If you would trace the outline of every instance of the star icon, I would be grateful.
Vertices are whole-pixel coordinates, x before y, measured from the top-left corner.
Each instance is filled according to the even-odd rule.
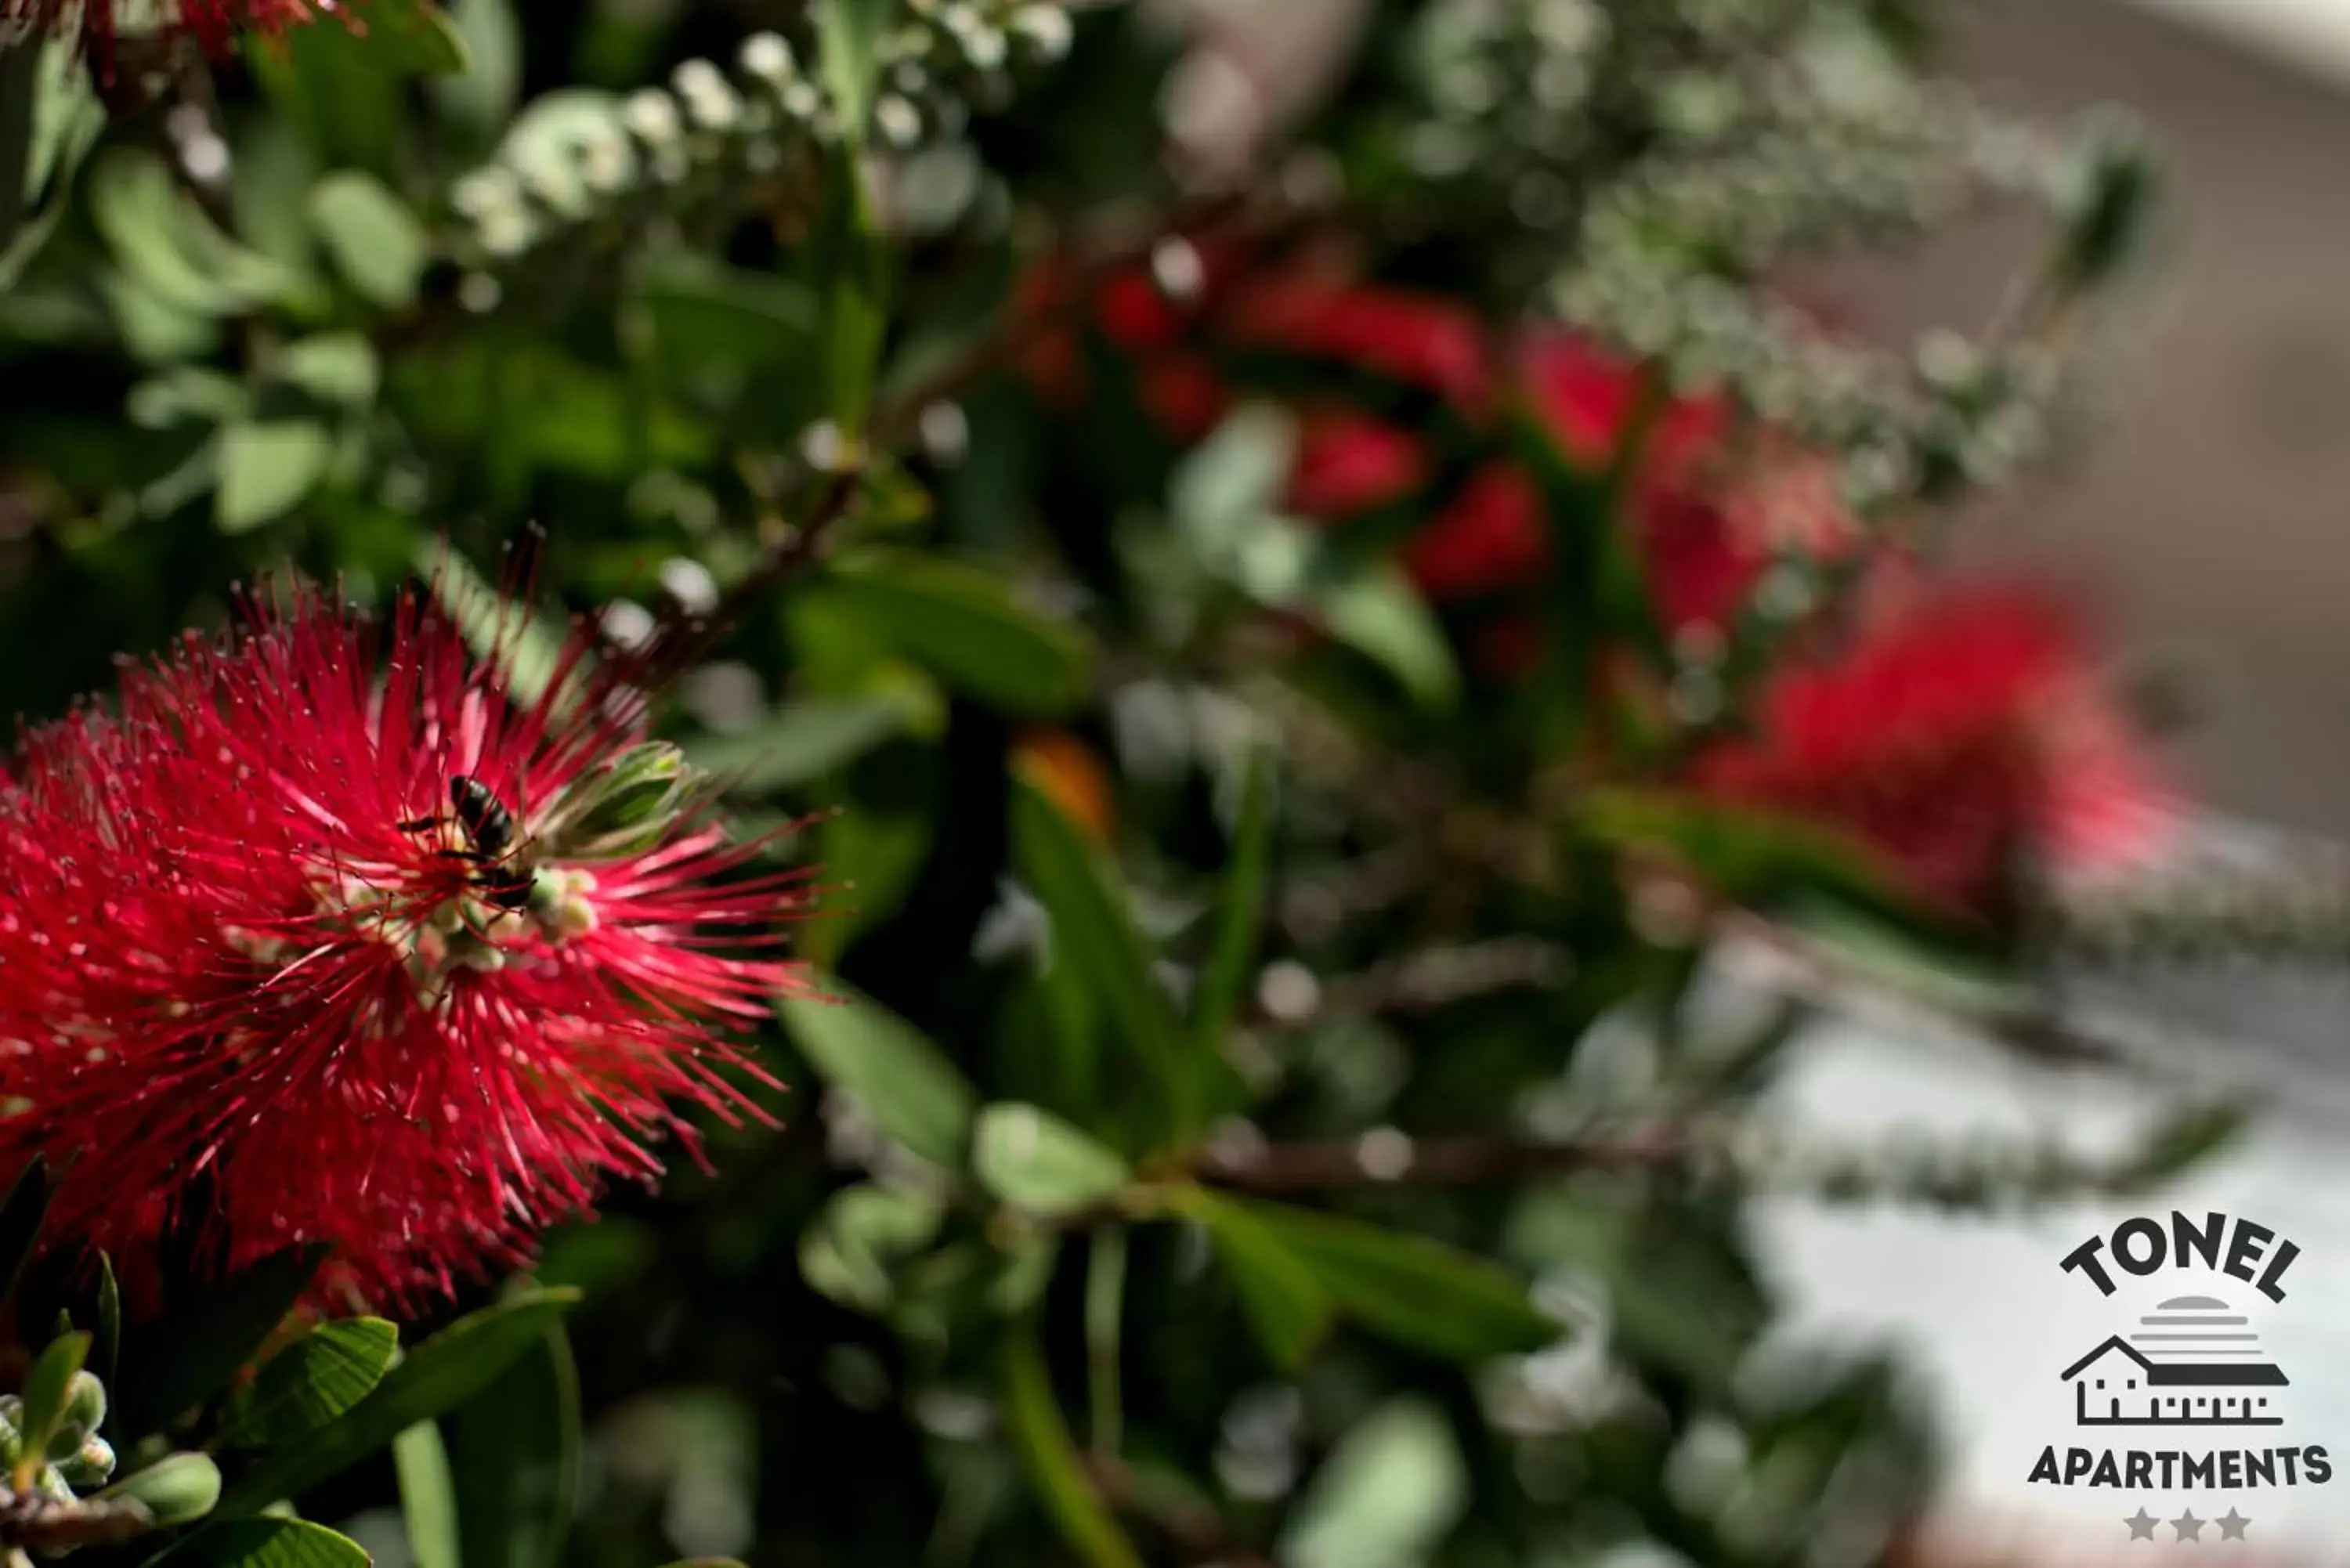
[[[2232,1505],[2229,1514],[2215,1521],[2221,1529],[2221,1541],[2232,1540],[2241,1541],[2245,1540],[2245,1530],[2251,1521],[2239,1514]]]
[[[2183,1512],[2178,1519],[2168,1521],[2176,1532],[2176,1540],[2182,1542],[2191,1540],[2199,1542],[2199,1531],[2206,1522],[2193,1515],[2190,1509]]]
[[[2158,1521],[2141,1506],[2134,1517],[2125,1518],[2122,1521],[2129,1528],[2131,1541],[2144,1540],[2151,1542],[2154,1538],[2153,1532]]]

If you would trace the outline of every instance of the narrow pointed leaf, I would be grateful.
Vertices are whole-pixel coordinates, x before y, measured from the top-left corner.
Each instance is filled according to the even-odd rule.
[[[1335,1303],[1309,1263],[1249,1208],[1201,1188],[1179,1190],[1173,1201],[1178,1211],[1203,1226],[1233,1282],[1244,1314],[1262,1348],[1276,1366],[1287,1372],[1298,1368],[1326,1334],[1335,1314]]]
[[[1191,1011],[1195,1048],[1204,1055],[1219,1052],[1245,996],[1250,978],[1255,970],[1272,858],[1274,785],[1270,756],[1261,751],[1251,757],[1233,837],[1232,857],[1220,895],[1212,945],[1200,980]]]
[[[564,1541],[576,1506],[580,1474],[581,1439],[577,1375],[566,1332],[560,1323],[548,1325],[538,1345],[525,1353],[484,1395],[445,1417],[439,1424],[454,1481],[461,1560],[465,1568],[552,1568],[562,1560]]]
[[[1085,1472],[1079,1453],[1056,1401],[1034,1326],[1007,1335],[1003,1352],[1008,1416],[1014,1449],[1055,1522],[1079,1557],[1092,1568],[1141,1568],[1141,1560],[1092,1487]]]
[[[1538,1349],[1562,1337],[1561,1324],[1533,1304],[1523,1282],[1501,1266],[1424,1238],[1326,1213],[1225,1198],[1253,1217],[1271,1237],[1305,1262],[1346,1316],[1393,1341],[1444,1357],[1464,1361]]]
[[[461,1568],[457,1504],[450,1461],[436,1424],[425,1420],[409,1428],[394,1439],[392,1449],[404,1520],[414,1568]]]
[[[1201,1075],[1191,1058],[1170,1000],[1153,971],[1152,953],[1137,925],[1123,888],[1102,857],[1035,783],[1023,779],[1014,788],[1012,812],[1015,854],[1021,875],[1052,917],[1052,962],[1069,965],[1077,980],[1099,1002],[1116,1041],[1157,1084],[1170,1132],[1178,1137],[1194,1128]]]
[[[280,1499],[293,1498],[386,1446],[410,1427],[459,1407],[494,1386],[505,1370],[540,1342],[545,1332],[578,1297],[573,1291],[525,1292],[455,1323],[411,1352],[359,1403],[299,1443],[272,1451],[239,1480],[221,1503],[224,1513],[248,1515]]]
[[[118,1431],[130,1439],[145,1436],[211,1397],[253,1359],[298,1301],[325,1256],[324,1247],[308,1247],[277,1252],[175,1304],[173,1310],[127,1336],[123,1351],[126,1374],[117,1393]]]
[[[835,981],[826,981],[837,998],[786,997],[778,1003],[781,1018],[795,1044],[826,1082],[855,1101],[886,1134],[924,1158],[948,1168],[961,1165],[977,1106],[977,1094],[939,1048],[900,1017]]]
[[[194,1533],[176,1558],[206,1568],[369,1568],[371,1559],[358,1543],[322,1525],[303,1520],[270,1518],[221,1521]]]
[[[251,1401],[231,1438],[237,1443],[265,1446],[290,1441],[318,1428],[363,1399],[385,1376],[397,1351],[398,1334],[394,1324],[378,1318],[359,1318],[327,1324],[280,1351],[265,1365],[256,1378]]]

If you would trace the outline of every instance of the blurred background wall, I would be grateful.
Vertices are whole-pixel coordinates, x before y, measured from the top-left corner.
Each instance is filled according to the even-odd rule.
[[[2179,656],[2207,699],[2176,746],[2187,785],[2221,810],[2350,836],[2350,0],[1970,0],[1951,8],[1953,66],[2020,107],[2055,110],[2116,103],[2143,120],[2161,147],[2171,182],[2170,251],[2154,280],[2143,340],[2128,346],[2108,389],[2108,416],[2074,464],[2003,499],[1971,546],[1994,560],[2049,568],[2092,597],[2123,646]],[[1993,224],[1939,248],[1887,296],[1862,275],[1835,298],[1886,326],[1980,319],[1982,279],[2016,237]]]

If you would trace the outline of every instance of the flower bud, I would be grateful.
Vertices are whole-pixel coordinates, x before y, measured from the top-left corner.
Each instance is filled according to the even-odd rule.
[[[697,777],[676,745],[652,741],[629,749],[603,768],[576,784],[554,811],[544,834],[557,858],[588,858],[629,854],[659,840],[690,802]]]
[[[112,1474],[117,1461],[115,1451],[105,1440],[93,1435],[87,1438],[71,1455],[55,1459],[55,1471],[73,1488],[85,1490],[104,1485]]]
[[[108,1489],[103,1495],[109,1500],[126,1500],[141,1503],[151,1514],[157,1525],[186,1523],[208,1514],[218,1501],[223,1481],[213,1459],[200,1453],[183,1452],[171,1455]]]
[[[108,1407],[103,1383],[97,1376],[85,1370],[77,1372],[68,1386],[65,1406],[52,1431],[46,1457],[59,1462],[76,1455],[104,1421]]]

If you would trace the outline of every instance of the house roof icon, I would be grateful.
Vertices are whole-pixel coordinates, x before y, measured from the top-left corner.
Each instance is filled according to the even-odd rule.
[[[2278,1366],[2263,1362],[2193,1364],[2188,1363],[2154,1363],[2118,1335],[2111,1336],[2059,1375],[2061,1381],[2072,1381],[2102,1358],[2116,1351],[2135,1363],[2147,1384],[2152,1386],[2288,1386],[2288,1379]]]

